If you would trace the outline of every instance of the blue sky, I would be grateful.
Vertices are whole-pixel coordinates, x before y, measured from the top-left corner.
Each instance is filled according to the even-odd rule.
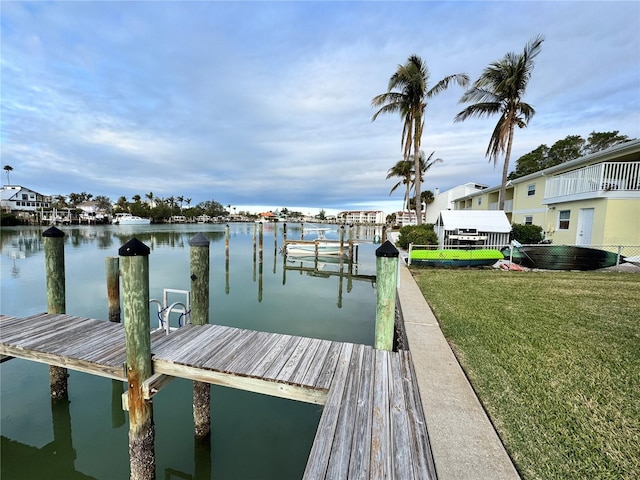
[[[516,131],[510,171],[520,155],[570,135],[617,130],[633,139],[640,137],[640,2],[437,1],[407,2],[177,2],[157,1],[17,2],[1,1],[1,163],[13,166],[10,181],[50,195],[84,191],[116,200],[123,195],[185,196],[195,204],[208,199],[238,207],[344,210],[379,209],[390,212],[401,208],[403,190],[388,196],[394,181],[385,179],[388,169],[401,158],[399,116],[381,117],[372,124],[371,98],[385,91],[390,75],[414,52],[429,64],[431,86],[447,75],[466,72],[474,81],[486,66],[511,51],[519,52],[537,33],[546,36],[525,97],[537,112],[527,128]],[[425,188],[443,190],[468,182],[498,185],[501,173],[484,156],[496,117],[453,124],[453,116],[465,107],[457,102],[464,91],[457,86],[433,99],[428,108],[422,149],[444,160],[427,173]]]

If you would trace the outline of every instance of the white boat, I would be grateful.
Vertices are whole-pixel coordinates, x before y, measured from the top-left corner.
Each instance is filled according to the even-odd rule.
[[[315,233],[316,238],[312,240],[287,241],[285,245],[285,255],[308,256],[323,256],[340,255],[340,242],[337,240],[330,240],[326,238],[326,231],[332,230],[328,228],[309,228],[304,230],[305,235]],[[343,244],[343,255],[347,255],[348,244]]]
[[[147,225],[151,223],[151,219],[147,218],[144,218],[127,213],[117,213],[113,219],[111,223],[115,225]]]

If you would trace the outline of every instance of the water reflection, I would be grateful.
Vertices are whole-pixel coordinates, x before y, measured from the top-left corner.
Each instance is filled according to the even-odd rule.
[[[329,279],[333,277],[338,277],[337,307],[342,309],[343,297],[343,283],[346,278],[347,284],[347,294],[353,290],[353,280],[368,282],[375,288],[376,275],[366,274],[358,274],[358,266],[357,262],[346,260],[342,260],[336,257],[292,257],[283,256],[283,265],[282,284],[286,286],[287,280],[287,271],[295,271],[311,277]]]
[[[104,257],[116,255],[120,246],[135,237],[154,249],[150,258],[150,297],[160,298],[164,288],[190,289],[188,240],[201,231],[211,242],[211,283],[210,322],[240,328],[368,344],[374,343],[375,292],[357,277],[375,274],[374,245],[361,245],[360,263],[331,264],[321,259],[288,261],[277,251],[284,235],[284,226],[264,225],[261,248],[256,224],[232,224],[228,230],[222,225],[182,225],[127,228],[108,226],[63,227],[67,276],[67,312],[77,315],[108,320],[108,307]],[[301,478],[322,410],[316,406],[217,387],[212,390],[212,444],[194,444],[191,383],[177,379],[153,399],[156,430],[156,459],[159,478],[259,478],[264,479]],[[52,420],[49,416],[46,373],[35,381],[32,373],[42,366],[19,359],[1,364],[2,444],[0,475],[4,479],[126,478],[128,470],[127,417],[121,408],[122,383],[70,371],[70,393],[74,432],[64,411],[57,411],[54,429],[62,444],[51,445]],[[2,229],[0,243],[3,261],[14,252],[17,282],[9,278],[13,260],[2,265],[2,313],[23,317],[46,310],[42,236],[45,227]],[[301,225],[287,225],[288,238],[295,239],[302,235]],[[46,402],[44,408],[24,408],[26,398]],[[64,452],[63,458],[53,458],[52,451]]]
[[[17,480],[43,478],[61,478],[73,480],[90,480],[95,478],[77,471],[75,466],[76,454],[72,439],[71,418],[68,400],[51,400],[51,412],[52,418],[53,440],[49,443],[40,448],[35,447],[1,436],[1,449],[3,458],[11,458],[12,462],[3,462],[2,475],[3,480]]]

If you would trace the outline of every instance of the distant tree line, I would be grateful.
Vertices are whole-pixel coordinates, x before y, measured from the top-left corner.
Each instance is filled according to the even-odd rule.
[[[563,139],[556,142],[550,147],[544,144],[541,145],[534,150],[520,157],[516,162],[516,169],[508,174],[508,179],[511,180],[531,174],[544,169],[570,161],[582,156],[598,152],[619,144],[631,140],[625,135],[620,135],[618,130],[609,132],[592,132],[585,141],[580,135],[570,135]]]
[[[72,192],[68,195],[57,195],[53,197],[52,207],[60,209],[67,208],[77,208],[80,204],[90,201],[97,202],[98,208],[108,212],[119,213],[124,212],[143,217],[150,218],[155,222],[161,222],[177,215],[183,215],[188,218],[193,218],[203,215],[207,215],[211,217],[225,216],[229,213],[222,204],[213,200],[201,202],[194,206],[190,206],[192,200],[183,196],[172,196],[165,198],[157,197],[151,192],[145,194],[146,202],[141,195],[133,195],[129,201],[126,196],[120,196],[114,205],[107,196],[97,196],[83,191],[79,193]]]

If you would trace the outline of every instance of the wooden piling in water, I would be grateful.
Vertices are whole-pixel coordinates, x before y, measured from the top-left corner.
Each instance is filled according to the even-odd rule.
[[[199,233],[189,241],[190,247],[191,293],[191,324],[200,326],[209,323],[209,291],[210,241],[201,233]],[[203,382],[193,381],[193,403],[194,435],[196,439],[204,439],[210,435],[210,384]]]
[[[119,323],[121,319],[120,296],[120,282],[119,257],[106,257],[105,259],[108,307],[108,319],[112,322]]]
[[[376,250],[376,285],[377,295],[374,348],[380,350],[386,350],[391,351],[393,347],[397,279],[398,273],[398,260],[399,252],[391,242],[387,241]]]
[[[51,314],[62,314],[66,313],[65,267],[64,252],[64,232],[55,227],[51,227],[42,233],[43,238],[45,259],[47,301],[47,312]],[[54,366],[50,366],[49,371],[50,393],[53,400],[57,399],[64,400],[68,399],[68,373],[66,368]]]
[[[121,258],[126,354],[126,368],[128,389],[130,480],[156,479],[154,447],[155,433],[152,402],[143,399],[142,383],[152,375],[149,318],[149,247],[134,238],[118,249]]]

